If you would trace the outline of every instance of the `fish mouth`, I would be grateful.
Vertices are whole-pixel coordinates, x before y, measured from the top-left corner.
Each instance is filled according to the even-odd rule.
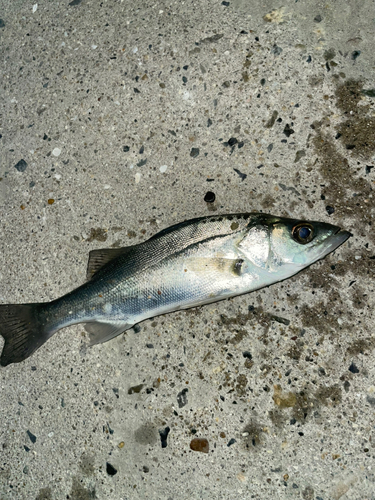
[[[340,227],[337,227],[336,231],[323,242],[324,247],[324,251],[322,253],[322,257],[320,257],[320,258],[324,257],[336,249],[340,246],[353,234],[348,231],[344,230],[343,229],[342,231]]]

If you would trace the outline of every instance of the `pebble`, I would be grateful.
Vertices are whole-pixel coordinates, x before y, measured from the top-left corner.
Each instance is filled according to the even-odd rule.
[[[205,196],[204,199],[205,202],[209,203],[213,203],[215,200],[215,193],[208,191]]]
[[[37,438],[36,437],[36,436],[32,434],[29,430],[27,430],[27,434],[29,437],[32,443],[35,443]]]
[[[161,165],[159,169],[161,173],[165,173],[168,167],[166,166],[168,165]]]
[[[34,4],[32,10],[33,13],[35,13],[38,7],[38,4]]]
[[[5,23],[2,18],[1,20],[0,18],[0,28],[1,28],[5,27]]]
[[[190,154],[190,155],[192,158],[196,158],[199,154],[200,150],[199,152],[199,148],[192,148]]]
[[[52,155],[56,157],[58,157],[61,153],[61,149],[59,148],[54,148],[52,152]]]
[[[24,172],[26,170],[27,166],[27,164],[25,160],[21,159],[14,167],[20,172]]]
[[[117,474],[117,469],[115,469],[108,461],[106,464],[106,470],[108,475],[115,476],[113,475]]]
[[[328,214],[328,215],[332,215],[333,214],[335,210],[334,207],[330,206],[326,206],[326,210]]]
[[[141,173],[136,173],[135,176],[135,183],[138,184],[140,182],[141,178]]]
[[[209,443],[207,439],[203,438],[194,438],[190,443],[190,448],[191,450],[206,453],[210,452],[209,451]]]

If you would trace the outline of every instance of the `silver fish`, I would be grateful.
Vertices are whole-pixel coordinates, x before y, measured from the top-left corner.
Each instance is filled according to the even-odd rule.
[[[89,281],[62,297],[47,303],[0,305],[0,334],[5,340],[0,362],[4,366],[24,360],[49,339],[56,331],[74,324],[85,323],[92,345],[110,340],[144,319],[178,310],[190,308],[256,290],[287,278],[322,258],[346,241],[350,233],[330,224],[290,219],[259,213],[209,216],[186,221],[163,230],[143,243],[125,248],[94,250],[89,254],[88,273]]]

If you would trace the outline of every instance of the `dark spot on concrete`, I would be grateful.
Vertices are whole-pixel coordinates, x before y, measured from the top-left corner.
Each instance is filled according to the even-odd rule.
[[[327,50],[323,53],[324,60],[329,61],[333,59],[336,55],[335,49],[331,48]]]
[[[138,443],[144,445],[152,445],[156,443],[157,441],[157,431],[154,425],[150,423],[146,423],[141,426],[136,430],[134,434],[135,440]]]
[[[205,196],[204,199],[205,202],[208,203],[213,203],[215,201],[215,197],[216,198],[214,193],[210,191],[208,191]]]
[[[87,488],[86,489],[77,477],[73,477],[72,487],[70,492],[69,494],[69,498],[73,500],[93,500],[97,499],[95,488],[95,486]]]
[[[315,393],[315,397],[319,402],[325,406],[329,406],[330,405],[335,406],[341,403],[342,399],[342,392],[341,388],[337,385],[330,386],[320,386]]]
[[[352,60],[355,60],[360,56],[361,52],[360,50],[356,50],[352,52],[351,57]]]
[[[367,351],[372,350],[375,348],[375,339],[371,337],[367,338],[361,339],[359,339],[352,342],[347,348],[347,354],[351,356],[356,356],[359,354],[363,354]]]
[[[36,500],[53,500],[51,488],[50,487],[46,487],[39,490],[39,492],[35,499]]]
[[[200,150],[199,152],[199,148],[192,148],[190,154],[191,157],[194,158],[198,157]]]
[[[243,374],[237,376],[235,388],[236,392],[239,397],[244,397],[246,394],[246,387],[248,383],[247,377]]]
[[[305,150],[300,150],[296,152],[296,154],[294,162],[295,163],[299,162],[300,159],[306,156],[306,154]]]
[[[321,22],[323,18],[322,17],[320,14],[316,15],[314,18],[314,22],[319,23]]]
[[[302,498],[305,500],[314,500],[314,490],[311,486],[307,486],[302,492]]]
[[[286,124],[286,125],[283,131],[284,135],[289,138],[290,136],[290,135],[294,134],[294,130],[291,128],[289,124]]]
[[[86,241],[91,242],[95,240],[102,242],[106,241],[108,236],[106,230],[101,228],[91,228],[91,232],[89,237],[88,237]]]
[[[37,439],[35,435],[33,434],[28,430],[27,429],[27,434],[33,444],[35,443]]]
[[[262,444],[263,438],[262,440],[263,427],[254,420],[251,420],[244,428],[242,432],[243,444],[246,449],[253,449],[257,447]]]
[[[95,463],[94,457],[92,455],[85,453],[83,453],[81,457],[80,468],[81,471],[84,475],[89,476],[93,475],[95,471],[94,465]]]

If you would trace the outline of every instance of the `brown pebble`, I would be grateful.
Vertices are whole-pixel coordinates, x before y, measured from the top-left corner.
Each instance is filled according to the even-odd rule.
[[[48,199],[48,204],[51,205],[53,204],[55,200],[53,199]]]
[[[209,444],[207,439],[203,438],[194,438],[190,443],[190,448],[191,450],[206,453],[210,452],[209,451]]]

